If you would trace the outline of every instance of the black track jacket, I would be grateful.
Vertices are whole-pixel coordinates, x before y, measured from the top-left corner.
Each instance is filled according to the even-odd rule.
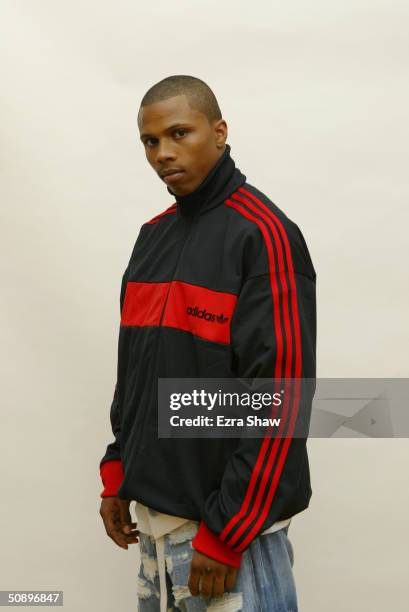
[[[275,522],[292,516],[307,508],[312,494],[305,438],[291,437],[291,417],[289,413],[285,438],[158,439],[157,422],[157,378],[281,378],[316,378],[316,322],[315,271],[301,230],[266,195],[247,182],[230,155],[230,146],[226,145],[225,151],[199,187],[188,195],[176,196],[168,189],[177,202],[142,225],[122,281],[120,300],[121,319],[119,329],[117,378],[110,416],[114,437],[100,463],[100,472],[104,488],[100,497],[113,496],[138,501],[160,512],[199,521],[199,529],[192,543],[195,549],[223,563],[239,567],[243,552],[257,535]],[[199,316],[204,310],[216,317]]]

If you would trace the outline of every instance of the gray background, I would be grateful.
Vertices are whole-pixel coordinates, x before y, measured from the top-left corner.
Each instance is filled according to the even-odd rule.
[[[67,611],[135,609],[138,549],[120,550],[106,536],[98,513],[101,487],[97,465],[110,439],[109,410],[115,380],[120,280],[141,224],[173,202],[145,160],[136,124],[137,105],[148,87],[168,74],[193,74],[207,81],[216,93],[229,128],[229,141],[237,166],[302,228],[318,274],[318,375],[322,377],[408,377],[407,269],[408,193],[408,3],[373,0],[293,2],[193,1],[143,3],[135,1],[67,0],[2,0],[0,5],[1,87],[1,345],[2,397],[1,424],[0,589],[63,589]],[[359,439],[353,438],[309,441],[313,494],[309,510],[295,517],[289,531],[295,550],[295,573],[302,612],[406,610],[409,595],[407,577],[408,440]]]

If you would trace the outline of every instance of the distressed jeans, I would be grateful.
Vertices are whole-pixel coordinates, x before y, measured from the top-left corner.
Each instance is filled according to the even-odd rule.
[[[198,528],[198,522],[190,521],[164,536],[164,549],[166,569],[167,603],[167,612],[185,611],[246,612],[297,612],[297,598],[293,572],[294,557],[293,548],[288,536],[288,526],[277,531],[256,537],[244,552],[234,588],[218,598],[214,597],[206,599],[201,596],[193,597],[187,586],[193,549],[191,542]],[[160,612],[160,588],[155,541],[153,537],[140,532],[139,537],[141,560],[138,579],[138,611],[143,612]]]

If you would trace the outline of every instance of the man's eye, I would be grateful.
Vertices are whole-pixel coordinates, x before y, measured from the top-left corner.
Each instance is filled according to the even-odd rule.
[[[145,145],[150,146],[149,141],[153,141],[155,139],[151,138],[147,138],[145,141]]]
[[[182,136],[186,134],[188,130],[184,128],[179,128],[175,130],[175,134],[182,135]]]

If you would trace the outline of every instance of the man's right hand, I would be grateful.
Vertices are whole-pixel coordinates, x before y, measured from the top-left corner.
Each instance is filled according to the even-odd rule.
[[[132,522],[132,518],[129,510],[130,500],[126,500],[115,497],[103,497],[100,508],[100,514],[103,520],[106,532],[117,545],[128,550],[128,545],[139,542],[137,536],[140,532],[136,528],[137,522]]]

